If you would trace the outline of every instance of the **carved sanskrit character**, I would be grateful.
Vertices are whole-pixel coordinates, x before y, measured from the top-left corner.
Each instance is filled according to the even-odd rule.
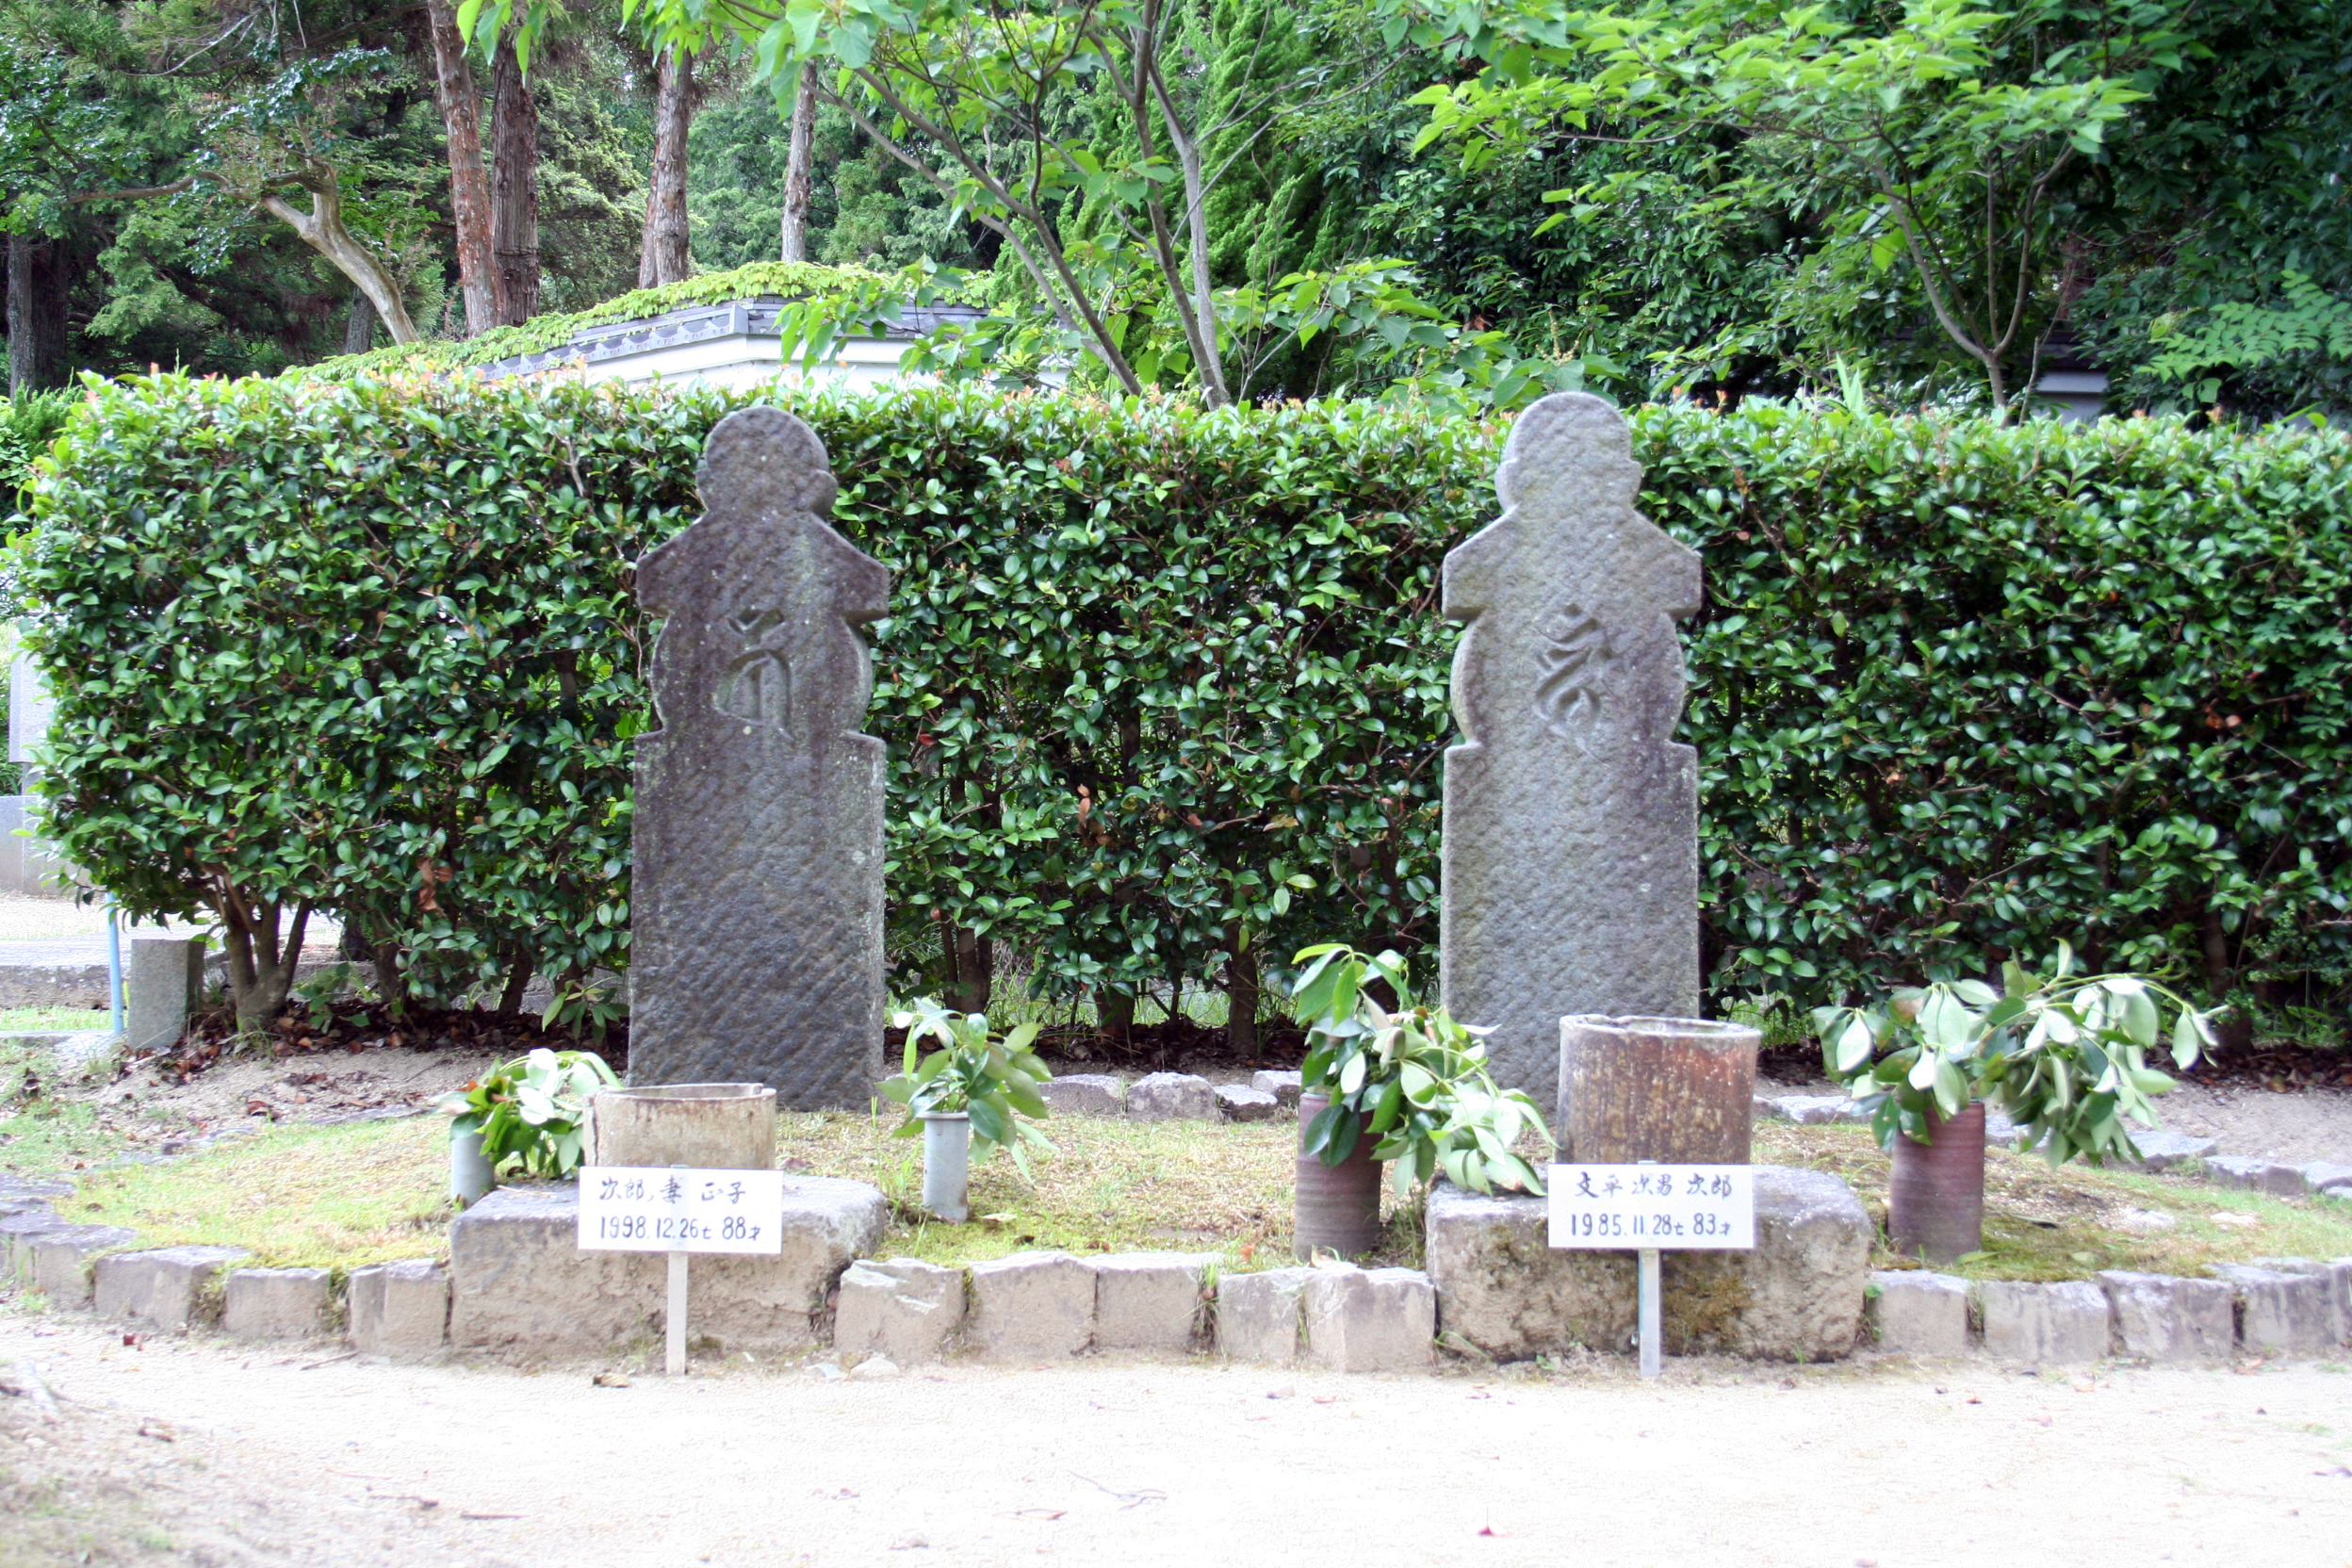
[[[1487,1041],[1499,1078],[1548,1102],[1554,1093],[1561,1017],[1572,1014],[1695,1016],[1699,1003],[1695,754],[1671,740],[1685,700],[1685,671],[1674,622],[1701,605],[1699,559],[1635,510],[1641,477],[1623,419],[1606,401],[1577,393],[1544,398],[1518,417],[1496,479],[1504,515],[1449,552],[1444,566],[1444,613],[1468,625],[1455,657],[1451,697],[1463,743],[1448,749],[1444,791],[1441,993],[1457,1019],[1497,1029]]]
[[[872,691],[870,649],[855,628],[887,613],[888,573],[823,521],[837,494],[823,444],[798,417],[768,407],[737,411],[712,431],[699,476],[707,514],[639,563],[636,589],[647,612],[666,616],[651,662],[660,727],[638,740],[633,826],[631,1077],[634,1082],[758,1081],[776,1087],[779,1103],[795,1108],[864,1105],[879,1074],[883,1021],[882,885],[883,743],[858,731]]]

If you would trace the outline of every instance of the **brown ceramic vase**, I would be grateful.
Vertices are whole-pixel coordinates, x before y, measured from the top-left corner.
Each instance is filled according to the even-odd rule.
[[[1977,1101],[1948,1120],[1931,1112],[1930,1142],[1922,1143],[1899,1133],[1891,1153],[1888,1224],[1889,1240],[1895,1251],[1942,1265],[1982,1249],[1986,1136],[1984,1105]]]
[[[1334,1253],[1345,1259],[1357,1258],[1377,1249],[1381,1235],[1380,1210],[1382,1164],[1371,1157],[1376,1139],[1368,1131],[1361,1132],[1348,1158],[1336,1166],[1326,1165],[1320,1156],[1307,1153],[1304,1145],[1309,1126],[1330,1102],[1326,1096],[1303,1093],[1298,1105],[1300,1150],[1297,1159],[1294,1250],[1299,1261],[1311,1261],[1317,1250]]]

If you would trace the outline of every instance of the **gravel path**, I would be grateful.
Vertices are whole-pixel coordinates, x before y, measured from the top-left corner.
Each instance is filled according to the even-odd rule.
[[[1046,1370],[959,1367],[827,1383],[796,1369],[743,1366],[675,1383],[640,1373],[629,1388],[593,1387],[587,1366],[527,1374],[505,1368],[391,1367],[158,1339],[130,1350],[115,1335],[0,1318],[0,1364],[32,1354],[91,1429],[89,1463],[155,1462],[140,1423],[171,1426],[172,1511],[248,1556],[176,1555],[181,1561],[465,1563],[535,1568],[1061,1561],[1090,1564],[1496,1564],[1511,1568],[1658,1564],[2226,1563],[2341,1568],[2352,1555],[2352,1369],[2321,1365],[2035,1376],[1988,1364],[1787,1368],[1687,1361],[1646,1388],[1611,1364],[1539,1380],[1464,1373],[1390,1379],[1090,1361]],[[284,1502],[299,1495],[306,1524],[289,1524]]]

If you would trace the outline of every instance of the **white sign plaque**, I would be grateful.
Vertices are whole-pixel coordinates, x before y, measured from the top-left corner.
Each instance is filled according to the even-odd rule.
[[[586,1250],[756,1254],[781,1252],[782,1172],[776,1170],[582,1167],[579,1173],[580,1193],[578,1248]]]
[[[1755,1249],[1754,1167],[1743,1165],[1555,1165],[1548,1168],[1549,1246],[1568,1250],[1746,1250]]]

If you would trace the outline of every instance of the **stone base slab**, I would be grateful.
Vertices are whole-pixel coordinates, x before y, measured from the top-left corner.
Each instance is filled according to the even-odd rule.
[[[1854,1346],[1864,1304],[1871,1231],[1869,1217],[1845,1183],[1825,1173],[1767,1166],[1756,1168],[1757,1247],[1751,1252],[1667,1252],[1660,1263],[1665,1350],[1672,1354],[1715,1352],[1773,1360],[1818,1361],[1843,1358]],[[1524,1196],[1480,1197],[1441,1182],[1431,1195],[1424,1222],[1428,1268],[1438,1297],[1440,1325],[1500,1361],[1584,1348],[1615,1351],[1628,1349],[1635,1324],[1635,1255],[1629,1251],[1553,1250],[1549,1248],[1546,1200]]]
[[[544,1354],[590,1354],[664,1331],[667,1266],[663,1253],[579,1250],[576,1185],[499,1188],[465,1212],[451,1226],[449,1343],[456,1348]],[[822,1342],[834,1284],[852,1261],[871,1249],[886,1228],[889,1207],[878,1188],[841,1179],[786,1175],[781,1255],[697,1255],[691,1263],[689,1334],[713,1337],[724,1345],[795,1348]]]

